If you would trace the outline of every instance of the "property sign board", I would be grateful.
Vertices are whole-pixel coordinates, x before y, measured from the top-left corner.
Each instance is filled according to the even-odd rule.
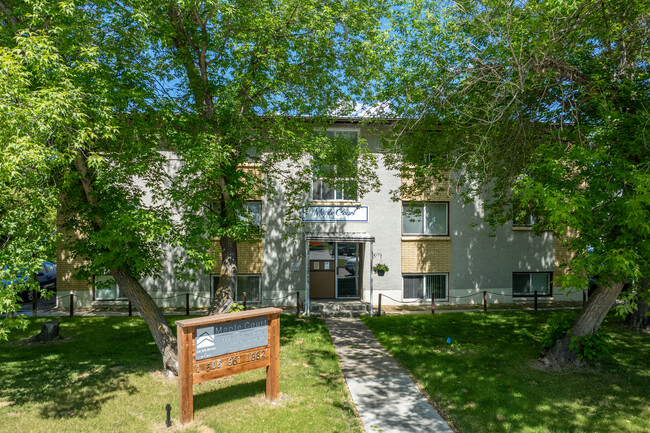
[[[255,310],[183,320],[177,321],[178,356],[179,366],[180,420],[181,424],[189,422],[193,419],[193,385],[207,381],[267,366],[266,391],[267,399],[273,401],[279,397],[279,315],[282,310],[275,308],[264,308]]]
[[[310,206],[304,211],[303,218],[303,222],[320,222],[337,221],[360,222],[368,222],[368,206]]]
[[[222,323],[203,327],[196,328],[196,361],[229,353],[237,352],[258,347],[266,346],[268,343],[268,318],[265,316],[262,317]]]

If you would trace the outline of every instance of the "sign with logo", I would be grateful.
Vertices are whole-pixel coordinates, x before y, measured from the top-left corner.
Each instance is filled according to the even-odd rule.
[[[257,318],[241,320],[232,322],[228,322],[205,327],[196,328],[196,361],[226,354],[268,345],[268,320],[266,316]]]
[[[329,222],[336,221],[359,222],[368,222],[368,206],[310,206],[303,212],[303,222]]]
[[[180,406],[179,414],[181,425],[193,420],[193,385],[218,378],[236,374],[258,368],[266,367],[266,398],[273,401],[279,398],[279,356],[280,314],[282,310],[275,308],[262,308],[256,310],[212,316],[194,318],[176,321],[178,348]]]

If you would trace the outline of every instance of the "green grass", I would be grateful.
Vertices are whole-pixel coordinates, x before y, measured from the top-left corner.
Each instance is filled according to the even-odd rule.
[[[435,403],[462,433],[487,432],[567,432],[602,433],[621,432],[646,433],[650,431],[650,335],[630,331],[616,318],[608,318],[603,327],[612,338],[613,350],[598,366],[552,373],[537,368],[536,361],[540,353],[540,339],[545,321],[554,313],[547,311],[508,312],[389,316],[363,319],[377,338],[403,366],[409,370]]]
[[[44,318],[32,320],[27,331],[11,333],[11,341],[0,344],[0,432],[159,432],[176,431],[208,433],[215,432],[307,432],[321,431],[359,432],[360,428],[349,400],[334,348],[324,323],[317,319],[300,319],[283,315],[281,319],[280,402],[273,404],[265,400],[265,370],[261,369],[196,385],[194,389],[195,422],[181,428],[178,423],[178,379],[166,379],[161,373],[161,358],[144,322],[134,317],[59,318],[63,340],[47,344],[24,344],[20,340],[37,333]],[[173,428],[165,428],[165,406],[168,402],[172,405]],[[170,325],[179,318],[169,317]]]

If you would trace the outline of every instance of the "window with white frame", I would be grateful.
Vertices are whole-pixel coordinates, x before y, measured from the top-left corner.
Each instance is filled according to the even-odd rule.
[[[123,300],[127,299],[125,295],[121,292],[119,287],[115,281],[112,276],[106,275],[101,276],[95,276],[94,279],[93,290],[94,288],[94,300]]]
[[[551,295],[551,289],[552,273],[548,272],[513,272],[512,285],[513,295],[528,296],[533,295],[536,290],[539,295]]]
[[[257,274],[244,275],[240,274],[237,279],[235,293],[235,301],[239,303],[243,303],[243,294],[246,293],[247,303],[261,303],[261,275]],[[212,278],[211,296],[214,298],[214,294],[219,282],[219,275],[213,273]]]
[[[261,201],[248,201],[244,203],[244,208],[245,214],[239,216],[240,219],[249,221],[252,225],[256,227],[260,227],[261,223]]]
[[[434,274],[421,274],[403,275],[403,299],[431,299],[432,294],[435,300],[448,299],[448,275],[445,273],[436,273]]]
[[[402,233],[405,235],[427,235],[448,236],[448,202],[431,202],[429,203],[403,203],[402,208]]]
[[[358,131],[353,131],[336,130],[332,131],[328,131],[324,134],[331,139],[338,140],[339,160],[336,165],[326,164],[320,161],[318,157],[314,156],[314,177],[312,184],[311,199],[315,201],[353,201],[357,200],[358,169],[357,165],[356,150],[350,147],[358,145]]]

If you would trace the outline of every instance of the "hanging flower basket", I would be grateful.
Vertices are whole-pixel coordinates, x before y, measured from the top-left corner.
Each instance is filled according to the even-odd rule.
[[[389,269],[387,265],[379,263],[373,267],[373,269],[378,275],[379,276],[383,276]]]

